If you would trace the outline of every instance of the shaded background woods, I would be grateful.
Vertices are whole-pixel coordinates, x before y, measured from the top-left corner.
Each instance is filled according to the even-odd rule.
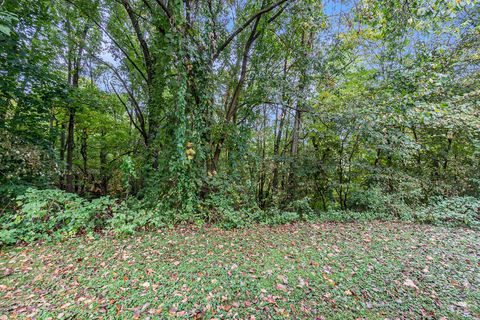
[[[396,217],[411,215],[436,199],[447,198],[468,202],[479,194],[479,7],[474,1],[400,0],[391,1],[243,0],[37,0],[5,0],[0,7],[0,190],[2,217],[15,225],[12,215],[23,203],[38,196],[38,212],[45,210],[45,216],[58,209],[66,215],[46,231],[72,220],[65,202],[51,204],[63,197],[78,205],[73,211],[85,208],[85,221],[104,221],[116,218],[115,226],[131,230],[148,225],[185,221],[227,222],[234,227],[248,221],[279,219],[285,221],[336,210],[384,213]],[[80,225],[71,227],[71,233],[85,228]]]

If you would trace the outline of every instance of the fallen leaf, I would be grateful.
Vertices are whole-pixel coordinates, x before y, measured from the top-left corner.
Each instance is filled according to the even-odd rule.
[[[298,280],[299,282],[298,287],[302,288],[307,285],[308,285],[307,283],[303,278],[299,277]]]
[[[408,287],[413,288],[416,290],[418,290],[419,289],[415,283],[410,279],[407,278],[404,282],[403,285]]]
[[[282,284],[277,284],[276,287],[276,289],[286,292],[288,291],[288,289],[286,285]]]
[[[333,286],[337,285],[336,284],[335,281],[329,278],[326,274],[322,274],[323,278]]]
[[[221,307],[224,311],[228,312],[228,311],[233,307],[229,305],[225,305]]]

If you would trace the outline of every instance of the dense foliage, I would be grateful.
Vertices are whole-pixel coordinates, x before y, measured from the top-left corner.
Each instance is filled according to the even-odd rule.
[[[445,222],[478,227],[480,186],[480,8],[474,0],[362,0],[340,1],[296,0],[37,0],[4,0],[0,5],[0,242],[28,241],[110,229],[129,233],[139,229],[181,223],[217,223],[229,229],[257,222],[280,223],[316,218],[349,220],[358,217],[414,219],[425,222]]]

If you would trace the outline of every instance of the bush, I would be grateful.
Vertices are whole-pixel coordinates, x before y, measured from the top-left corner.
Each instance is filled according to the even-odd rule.
[[[377,187],[373,187],[367,190],[358,191],[352,194],[352,197],[350,201],[351,206],[359,211],[374,212],[383,216],[387,216],[404,219],[410,219],[412,208],[405,201],[402,193],[394,192],[396,193],[389,193],[383,192],[381,188]]]
[[[291,211],[297,213],[297,214],[301,220],[305,220],[314,215],[315,211],[311,208],[310,203],[311,199],[307,197],[304,198],[299,200],[297,200],[293,201],[287,208],[288,211]]]
[[[440,225],[444,225],[463,226],[475,228],[480,228],[480,200],[473,197],[453,197],[444,199],[440,198],[433,202],[428,206],[420,210],[415,217],[418,222],[435,224]]]
[[[171,220],[170,215],[164,210],[162,210],[161,204],[154,208],[150,208],[144,203],[134,198],[129,198],[120,204],[112,209],[112,217],[108,222],[109,229],[117,234],[132,234],[137,230],[149,228],[157,228],[166,226]]]
[[[245,189],[235,184],[228,184],[227,180],[214,178],[210,181],[209,190],[200,202],[195,214],[195,220],[189,222],[216,224],[226,229],[246,227],[254,223],[264,223],[270,225],[277,225],[312,220],[346,222],[380,220],[387,220],[399,216],[405,219],[415,218],[417,222],[445,225],[463,226],[480,228],[480,200],[472,197],[439,198],[434,201],[428,206],[422,208],[413,216],[410,207],[393,195],[381,193],[377,188],[366,191],[356,198],[357,204],[363,206],[364,211],[341,211],[331,210],[315,215],[306,198],[292,202],[286,207],[273,206],[264,211],[260,210],[251,194]],[[16,205],[0,216],[0,245],[39,240],[60,240],[80,234],[108,230],[118,234],[132,234],[136,231],[149,228],[157,228],[181,222],[171,208],[160,202],[154,207],[133,197],[120,202],[104,197],[88,201],[76,195],[55,189],[39,190],[28,187],[24,194],[16,197]]]
[[[226,229],[231,229],[247,227],[259,220],[260,213],[258,211],[246,209],[241,209],[236,211],[230,210],[225,210],[223,213],[223,219],[220,226]]]
[[[112,207],[116,206],[115,202],[107,197],[104,197],[90,201],[85,200],[74,194],[67,193],[63,191],[54,189],[40,190],[28,188],[23,196],[21,195],[16,198],[18,209],[11,213],[5,214],[0,218],[2,225],[0,232],[0,244],[12,244],[18,242],[30,242],[37,240],[64,239],[80,233],[90,232],[101,229],[106,225],[106,221],[111,217]]]
[[[204,221],[208,223],[218,223],[223,227],[229,229],[247,226],[252,223],[260,221],[261,211],[255,200],[255,195],[248,191],[253,189],[243,185],[239,185],[234,179],[227,177],[218,175],[207,180],[205,184],[203,198],[200,202],[196,219]]]
[[[385,220],[392,220],[392,216],[389,212],[375,211],[354,211],[344,210],[346,211],[338,210],[330,210],[325,212],[322,212],[318,218],[318,220],[322,221],[333,222],[358,222],[362,221]]]
[[[281,211],[280,209],[273,207],[266,211],[264,217],[263,215],[262,223],[273,226],[274,225],[278,225],[291,223],[298,222],[301,220],[301,216],[296,212],[285,211]]]
[[[29,187],[25,185],[19,184],[7,183],[3,183],[0,180],[0,214],[6,214],[14,209],[16,204],[15,199],[19,196],[24,194]]]

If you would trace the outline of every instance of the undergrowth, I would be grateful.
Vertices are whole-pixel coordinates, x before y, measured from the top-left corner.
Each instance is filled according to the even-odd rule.
[[[0,245],[8,245],[32,242],[38,240],[63,240],[77,235],[101,232],[111,232],[115,234],[129,235],[142,230],[151,230],[179,224],[216,225],[224,229],[246,228],[256,224],[271,225],[279,225],[307,221],[313,222],[318,221],[353,222],[379,220],[401,220],[438,225],[480,228],[480,200],[472,197],[437,198],[427,205],[411,208],[402,203],[386,204],[385,198],[373,199],[371,208],[362,211],[331,209],[324,212],[315,211],[310,207],[309,198],[293,201],[284,207],[276,206],[260,209],[246,190],[218,186],[211,187],[218,192],[211,192],[200,201],[194,216],[181,220],[175,219],[178,215],[173,214],[161,203],[153,207],[132,197],[121,201],[107,197],[87,200],[77,195],[54,189],[41,190],[30,188],[16,198],[16,206],[11,210],[3,213],[0,217]],[[399,211],[388,210],[395,207],[403,209]]]

